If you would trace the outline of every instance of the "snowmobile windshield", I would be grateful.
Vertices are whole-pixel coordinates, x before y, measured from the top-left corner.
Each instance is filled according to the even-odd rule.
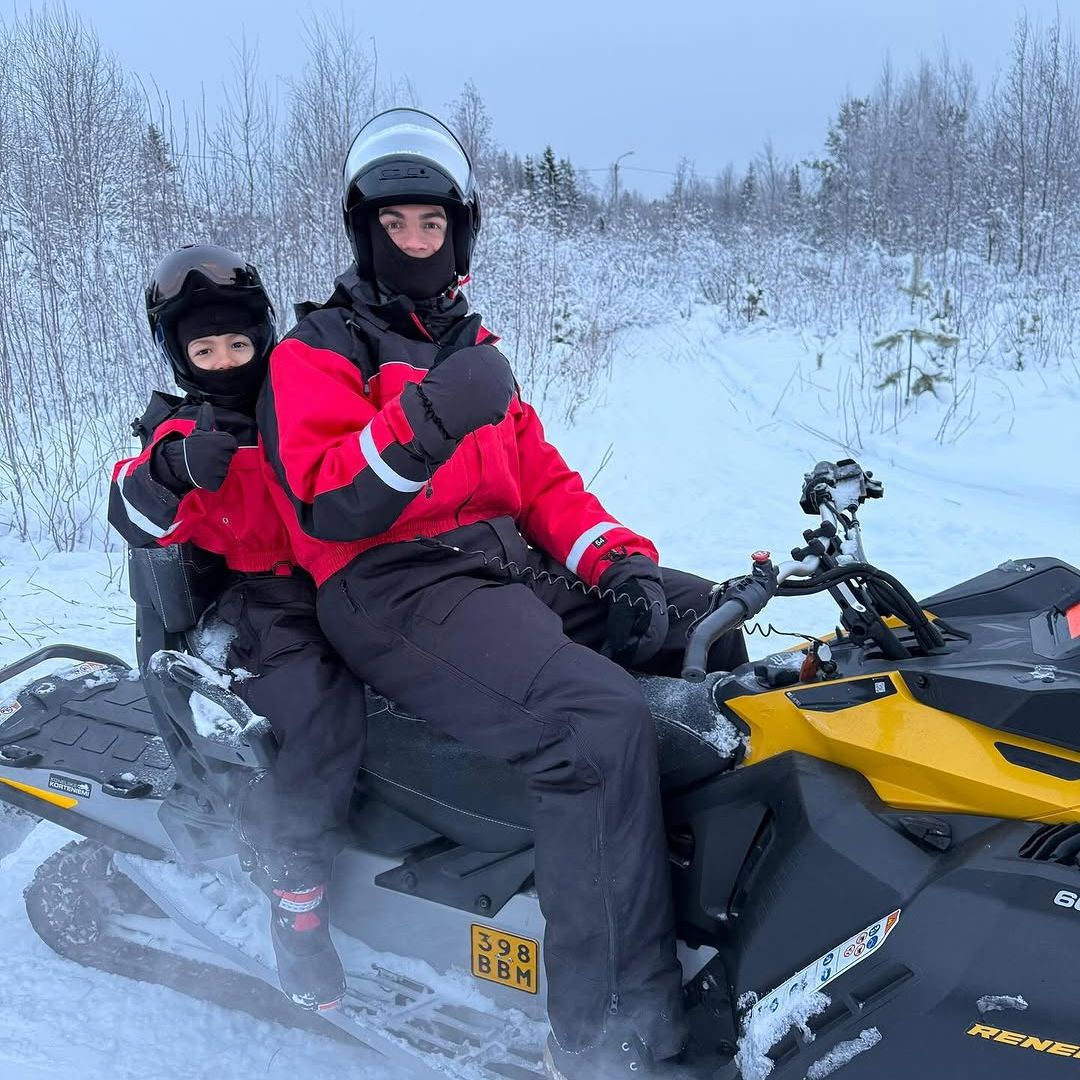
[[[235,253],[220,246],[203,245],[196,248],[183,248],[166,257],[157,267],[146,294],[147,309],[152,310],[180,297],[193,274],[199,275],[207,285],[263,291],[261,281],[255,268],[241,260]]]
[[[473,188],[472,170],[467,156],[459,141],[447,127],[434,117],[415,109],[399,108],[379,114],[366,124],[356,136],[347,156],[343,172],[343,198],[346,206],[360,198],[364,200],[430,196],[437,200],[449,198],[459,201],[468,196]]]

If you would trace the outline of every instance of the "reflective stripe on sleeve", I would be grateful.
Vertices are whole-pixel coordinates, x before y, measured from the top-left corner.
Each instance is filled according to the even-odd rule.
[[[566,566],[571,572],[576,573],[582,557],[589,546],[591,544],[609,530],[622,527],[619,523],[609,521],[600,523],[589,528],[579,536],[572,546],[566,560]]]
[[[370,424],[359,434],[359,445],[364,458],[371,469],[387,486],[397,491],[405,493],[417,492],[423,488],[427,481],[414,481],[402,476],[386,463],[377,450],[370,428]]]
[[[164,529],[154,523],[135,507],[127,498],[124,492],[124,482],[136,466],[136,461],[132,460],[121,472],[116,481],[117,487],[128,517],[130,521],[148,535],[158,539],[164,538],[177,528],[180,523],[180,519],[175,520],[172,525]]]

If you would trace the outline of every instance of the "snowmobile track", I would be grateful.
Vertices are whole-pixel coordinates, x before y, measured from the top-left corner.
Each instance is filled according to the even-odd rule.
[[[111,901],[119,885],[125,899],[132,903],[127,912],[166,920],[167,916],[138,889],[120,875],[111,872],[112,852],[94,841],[82,840],[66,844],[41,864],[24,892],[27,915],[36,933],[57,955],[81,965],[138,981],[157,984],[212,1004],[344,1043],[355,1041],[346,1033],[325,1023],[321,1018],[293,1007],[279,991],[252,976],[112,935],[109,931]],[[164,941],[170,936],[167,930],[160,935]]]
[[[362,944],[342,935],[338,938],[348,975],[348,990],[341,1008],[322,1015],[297,1010],[279,991],[269,949],[268,921],[261,894],[252,886],[209,871],[115,853],[91,840],[67,843],[42,864],[23,894],[34,931],[58,954],[77,963],[140,981],[150,981],[214,1004],[342,1042],[361,1043],[408,1076],[457,1077],[461,1080],[536,1080],[543,1075],[541,1026],[522,1017],[477,1010],[435,976],[428,982],[393,969],[393,957],[372,958]],[[238,970],[185,955],[204,947]]]
[[[434,986],[386,966],[391,956],[375,963],[364,945],[342,934],[335,935],[347,973],[348,988],[343,1006],[322,1015],[320,1019],[355,1039],[409,1075],[445,1078],[448,1074],[466,1080],[534,1080],[543,1076],[542,1051],[545,1029],[521,1016],[482,1012],[465,1003],[432,972]],[[193,869],[118,853],[113,863],[189,935],[275,990],[277,986],[263,896],[250,884],[226,878],[207,869]]]

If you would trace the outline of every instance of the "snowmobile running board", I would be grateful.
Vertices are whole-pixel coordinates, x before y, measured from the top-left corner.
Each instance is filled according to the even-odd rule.
[[[544,1028],[523,1016],[515,1017],[479,1011],[441,988],[432,988],[414,977],[392,969],[397,958],[369,951],[360,943],[335,930],[335,937],[347,969],[348,989],[341,1007],[317,1015],[381,1056],[409,1077],[445,1080],[448,1074],[467,1080],[535,1080],[543,1075],[542,1056]],[[174,864],[116,852],[113,863],[186,933],[221,958],[277,990],[276,970],[266,962],[272,955],[262,897],[253,886],[219,876],[206,868],[186,869]]]

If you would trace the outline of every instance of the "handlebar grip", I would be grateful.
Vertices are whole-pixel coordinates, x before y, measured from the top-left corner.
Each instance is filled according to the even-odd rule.
[[[699,683],[704,681],[706,675],[707,655],[710,648],[722,635],[733,629],[749,616],[745,607],[740,601],[733,599],[725,602],[714,612],[707,616],[692,630],[687,645],[681,675],[687,681]]]

